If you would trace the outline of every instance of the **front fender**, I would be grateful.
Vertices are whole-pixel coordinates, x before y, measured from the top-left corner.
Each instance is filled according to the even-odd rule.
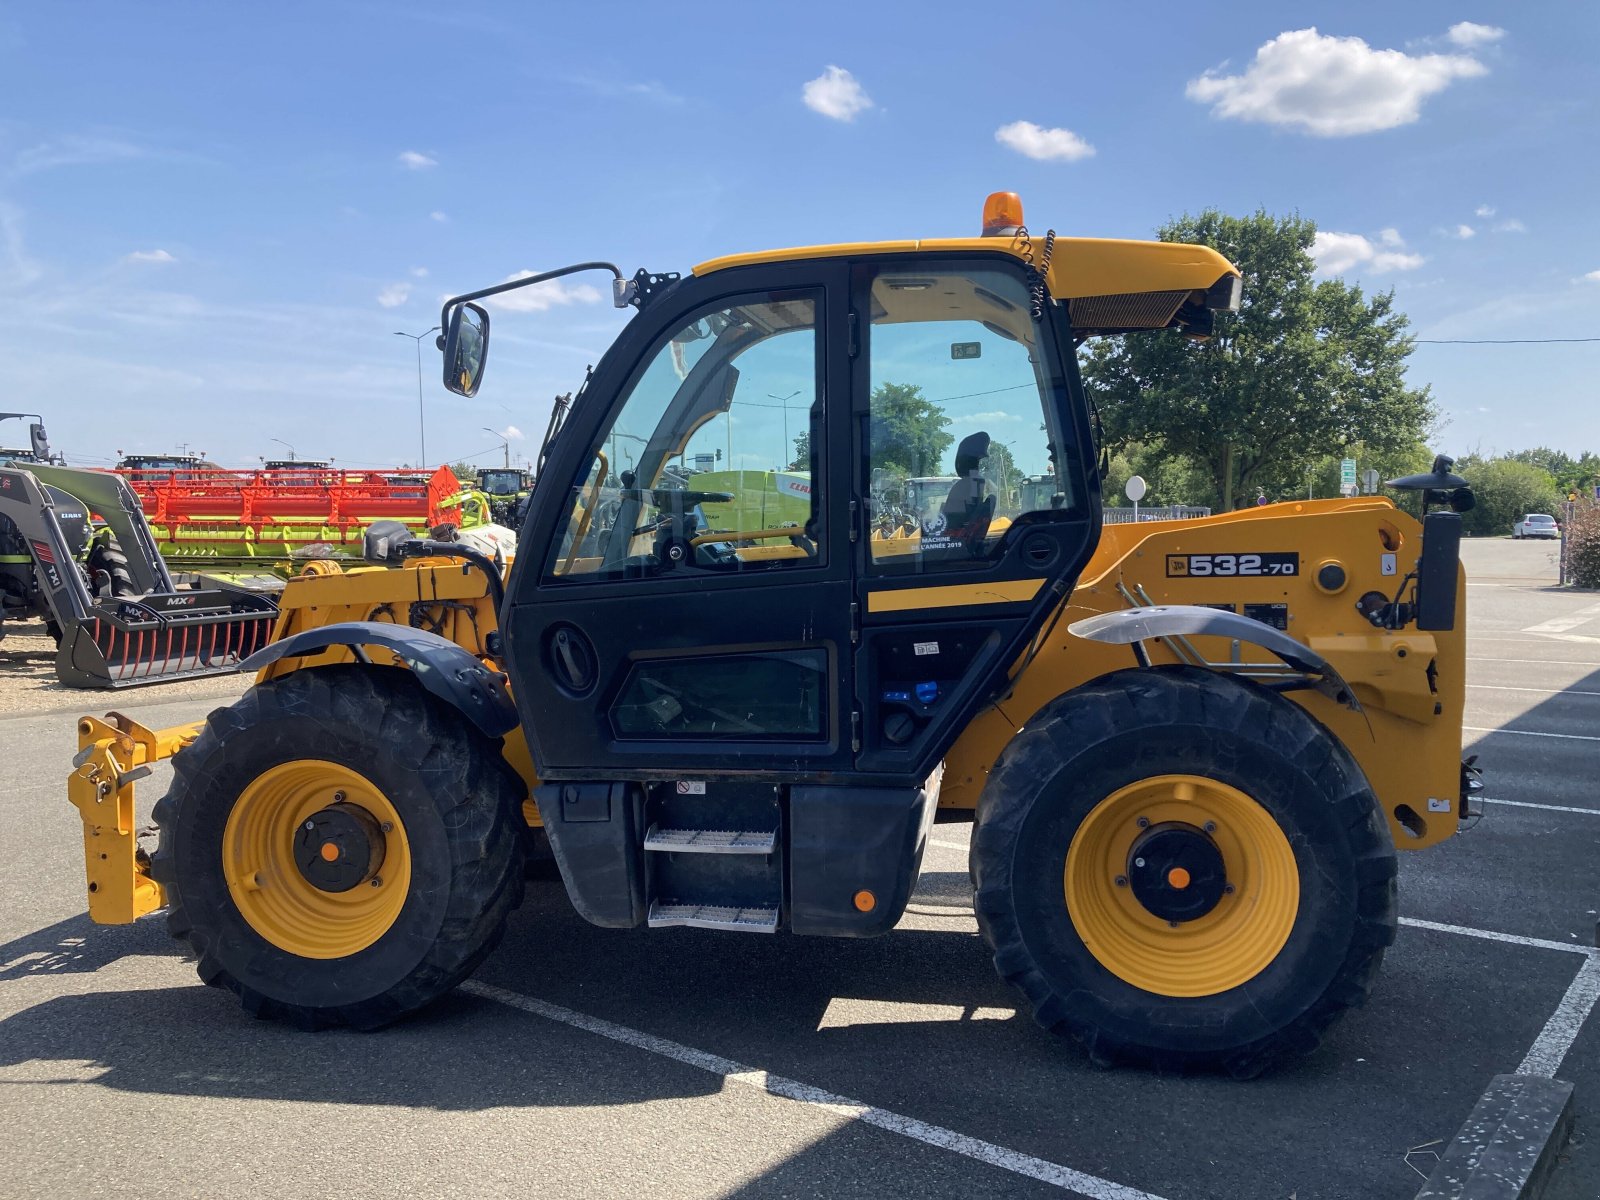
[[[390,651],[403,661],[425,689],[463,713],[487,735],[498,739],[517,727],[520,719],[506,685],[506,677],[485,667],[481,661],[458,644],[428,631],[386,622],[361,621],[327,625],[308,630],[275,642],[241,662],[240,671],[255,672],[283,658],[316,654],[335,645],[358,650],[373,645]]]
[[[1198,605],[1153,605],[1106,612],[1069,624],[1071,634],[1088,640],[1116,644],[1128,644],[1166,637],[1197,635],[1225,637],[1267,649],[1296,671],[1316,678],[1315,688],[1344,706],[1360,711],[1352,689],[1321,654],[1277,629],[1237,613]]]

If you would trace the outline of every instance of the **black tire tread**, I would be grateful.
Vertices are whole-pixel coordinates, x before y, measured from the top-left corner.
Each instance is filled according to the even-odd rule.
[[[1397,858],[1383,814],[1358,765],[1340,741],[1297,705],[1261,687],[1197,668],[1180,667],[1121,671],[1066,694],[1047,704],[1003,750],[978,802],[970,858],[977,921],[1001,977],[1023,993],[1042,1027],[1077,1040],[1099,1066],[1136,1065],[1174,1073],[1220,1069],[1244,1079],[1315,1049],[1330,1026],[1346,1011],[1364,1004],[1376,980],[1385,948],[1394,941],[1398,915],[1396,890]],[[1354,929],[1344,958],[1315,1004],[1267,1037],[1221,1053],[1164,1050],[1117,1039],[1089,1021],[1047,981],[1024,942],[1009,899],[1011,847],[1027,813],[1035,785],[1067,757],[1108,738],[1141,727],[1168,727],[1178,722],[1265,738],[1316,774],[1331,778],[1334,801],[1353,840],[1357,902]]]
[[[105,571],[110,580],[110,595],[112,599],[134,598],[141,594],[132,577],[128,558],[121,550],[115,536],[108,533],[94,544],[89,553],[86,564],[92,574],[96,570]]]
[[[150,865],[153,877],[167,889],[169,933],[190,947],[203,983],[233,992],[248,1013],[311,1029],[343,1024],[360,1029],[376,1029],[422,1007],[465,980],[501,940],[509,914],[520,904],[523,892],[523,836],[518,812],[526,788],[502,757],[499,746],[397,669],[344,666],[300,670],[252,688],[233,706],[212,711],[198,739],[173,759],[174,784],[152,811],[161,835]],[[309,708],[369,729],[372,752],[407,763],[458,799],[443,815],[450,834],[453,882],[444,920],[428,953],[405,978],[378,995],[335,1007],[311,1007],[278,1000],[244,984],[212,953],[205,913],[190,913],[174,869],[173,838],[217,762],[229,755],[230,740],[266,719]]]

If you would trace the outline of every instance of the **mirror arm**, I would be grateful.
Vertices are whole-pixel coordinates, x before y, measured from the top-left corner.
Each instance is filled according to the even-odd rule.
[[[537,284],[580,272],[591,270],[606,270],[611,272],[619,284],[625,282],[625,278],[619,268],[610,263],[596,261],[578,264],[514,280],[469,293],[448,298],[442,305],[440,323],[441,329],[447,328],[450,311],[461,304],[512,290]],[[442,333],[437,340],[439,349],[443,349],[444,338]]]

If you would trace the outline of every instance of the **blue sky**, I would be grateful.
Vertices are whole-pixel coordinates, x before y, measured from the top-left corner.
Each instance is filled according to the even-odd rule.
[[[1423,338],[1600,337],[1600,8],[1587,4],[1216,4],[1200,6],[1052,5],[409,5],[325,2],[314,5],[90,4],[0,6],[0,408],[44,412],[56,443],[81,462],[186,444],[229,466],[286,452],[362,465],[414,462],[418,456],[416,351],[394,331],[421,332],[436,321],[440,296],[585,258],[674,271],[722,253],[812,242],[975,234],[986,192],[1019,190],[1032,226],[1076,235],[1142,237],[1184,210],[1302,212],[1323,229],[1321,264],[1370,289],[1392,288]],[[500,307],[486,385],[472,401],[442,391],[436,352],[423,350],[428,458],[499,461],[501,443],[482,428],[520,430],[513,452],[533,454],[553,395],[573,389],[624,322],[597,275]],[[1432,385],[1447,418],[1440,449],[1600,448],[1600,343],[1419,347],[1411,379]]]

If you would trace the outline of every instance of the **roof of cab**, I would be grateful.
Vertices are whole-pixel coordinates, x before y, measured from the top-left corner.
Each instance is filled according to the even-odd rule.
[[[1225,257],[1208,247],[1193,244],[1136,240],[1057,237],[1047,277],[1051,296],[1071,304],[1073,327],[1085,332],[1114,332],[1167,327],[1192,293],[1203,293],[1226,276],[1241,274]],[[1002,236],[850,243],[779,249],[719,257],[695,266],[692,274],[701,277],[721,270],[757,264],[846,257],[974,252],[1005,253],[1021,259],[1024,244],[1019,238]],[[1044,237],[1032,237],[1033,260],[1043,257]]]

